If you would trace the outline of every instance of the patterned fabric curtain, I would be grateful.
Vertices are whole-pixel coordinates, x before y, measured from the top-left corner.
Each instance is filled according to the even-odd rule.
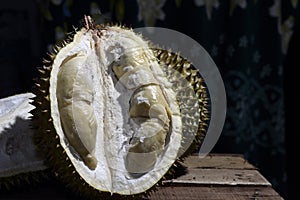
[[[177,0],[116,0],[106,1],[88,0],[84,1],[64,0],[36,0],[38,23],[41,43],[40,60],[56,41],[61,40],[66,33],[73,30],[73,25],[79,25],[79,21],[85,13],[91,15],[97,23],[112,22],[120,22],[131,27],[154,26],[163,27],[179,31],[193,38],[207,50],[217,65],[224,81],[228,104],[225,125],[221,136],[213,152],[230,153],[241,153],[252,163],[258,167],[264,176],[270,180],[276,190],[282,195],[286,196],[285,143],[285,118],[283,80],[284,61],[296,22],[300,22],[298,14],[300,10],[298,0],[266,0],[262,1],[256,0],[193,0],[189,1]],[[29,89],[21,87],[15,88],[14,92]],[[35,74],[26,72],[29,79]]]

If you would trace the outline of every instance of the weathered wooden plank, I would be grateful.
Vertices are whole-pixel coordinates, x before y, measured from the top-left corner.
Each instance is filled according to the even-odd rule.
[[[183,163],[190,168],[208,168],[237,169],[255,169],[255,167],[245,160],[242,155],[238,154],[210,154],[204,157],[201,157],[195,154],[186,158]]]
[[[230,169],[199,169],[201,168],[195,169],[188,169],[188,173],[175,179],[166,182],[174,184],[189,184],[200,185],[204,184],[213,185],[244,185],[271,186],[270,182],[269,182],[256,170],[252,170]]]
[[[271,187],[265,186],[254,186],[250,187],[236,186],[235,187],[231,186],[213,186],[215,187],[209,186],[196,187],[186,186],[170,186],[168,187],[162,187],[157,190],[159,191],[154,192],[149,199],[154,200],[166,200],[164,199],[171,200],[283,200],[283,198],[278,195]]]
[[[188,168],[188,173],[175,179],[170,182],[166,182],[165,186],[159,187],[157,191],[152,193],[152,195],[147,199],[154,200],[209,200],[284,200],[270,185],[270,184],[256,169],[240,156],[234,155],[224,155],[216,155],[208,156],[202,159],[198,158],[198,156],[190,156],[185,160],[185,164]],[[55,182],[50,182],[40,186],[32,190],[25,190],[17,192],[13,192],[6,194],[0,193],[0,199],[6,200],[15,199],[66,199],[78,199],[67,190],[65,190],[63,186]]]

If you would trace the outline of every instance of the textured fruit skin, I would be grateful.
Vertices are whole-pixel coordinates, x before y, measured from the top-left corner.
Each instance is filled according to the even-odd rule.
[[[179,156],[179,159],[182,160],[191,154],[196,152],[200,147],[203,141],[207,131],[209,123],[210,107],[210,103],[209,94],[205,82],[200,73],[188,60],[182,57],[178,54],[173,53],[169,51],[161,49],[153,49],[154,53],[158,60],[161,65],[168,66],[165,69],[168,79],[171,79],[173,74],[172,73],[174,70],[184,76],[184,77],[191,85],[192,89],[197,97],[198,103],[198,107],[195,112],[199,112],[199,121],[195,121],[193,125],[197,130],[195,135],[194,133],[194,139],[188,149],[184,149],[182,155]],[[186,89],[179,86],[181,85],[174,84],[173,87],[177,95],[183,97],[183,101],[189,101],[189,94],[186,94]],[[194,121],[192,112],[187,111],[190,115],[183,116],[183,121],[186,121],[188,125],[188,121]],[[182,109],[186,109],[190,110],[192,106],[185,106],[187,107],[182,106],[181,110]],[[187,130],[183,130],[184,134],[189,132]],[[187,126],[186,129],[189,129],[191,127]],[[184,137],[188,137],[186,134]]]
[[[197,96],[200,107],[200,121],[193,125],[198,127],[198,131],[196,135],[193,143],[175,162],[173,166],[164,177],[151,188],[144,192],[136,195],[125,196],[98,191],[85,182],[81,176],[78,173],[60,143],[60,140],[55,130],[50,111],[50,106],[49,89],[50,85],[49,80],[53,62],[57,53],[63,47],[67,44],[72,41],[73,37],[76,33],[75,31],[72,35],[71,33],[68,38],[54,48],[54,53],[49,53],[48,58],[43,61],[43,66],[38,69],[40,77],[35,80],[35,85],[32,92],[36,95],[33,99],[33,105],[36,107],[30,112],[33,116],[32,120],[36,131],[35,138],[35,142],[39,148],[45,155],[47,165],[51,166],[54,174],[65,183],[66,186],[70,188],[81,196],[93,199],[99,198],[114,199],[138,198],[148,196],[157,189],[157,186],[163,185],[163,180],[176,177],[176,168],[182,169],[181,161],[186,156],[187,156],[200,146],[203,140],[209,120],[209,102],[207,90],[206,90],[204,81],[197,70],[191,66],[187,60],[177,55],[165,50],[159,50],[155,49],[154,53],[159,61],[182,74],[186,74],[186,80],[192,83],[192,86]],[[109,25],[99,25],[99,26],[92,24],[86,17],[85,20],[84,27],[88,29],[102,29]],[[177,93],[184,92],[178,89]]]

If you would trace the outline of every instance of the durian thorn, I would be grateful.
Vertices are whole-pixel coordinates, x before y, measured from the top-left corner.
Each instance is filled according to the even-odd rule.
[[[41,74],[45,74],[46,73],[44,69],[42,68],[38,68],[38,72]]]
[[[94,26],[94,24],[92,18],[89,16],[85,15],[84,18],[84,26],[87,30],[92,29],[96,28]]]
[[[52,68],[51,64],[50,66],[48,66],[44,65],[43,68],[45,70],[48,72],[50,72]]]
[[[72,39],[72,37],[73,33],[71,32],[69,33],[67,33],[67,35],[68,39]],[[75,33],[77,32],[78,28],[74,26],[71,27],[73,28]]]
[[[45,97],[44,95],[44,99],[48,101],[50,100],[49,95],[46,95]]]
[[[62,42],[63,46],[66,46],[68,44],[64,39]]]
[[[38,83],[34,83],[34,84],[36,87],[40,87],[41,85]]]
[[[51,131],[52,130],[48,129],[44,131],[47,133],[51,133]]]
[[[44,57],[42,62],[45,64],[49,64],[53,61],[46,59]]]
[[[40,78],[42,81],[47,82],[49,81],[49,78]]]
[[[50,52],[47,52],[47,54],[50,58],[50,60],[54,60],[54,59],[56,55]]]
[[[53,49],[54,53],[57,54],[59,50],[59,46],[55,45]]]
[[[48,111],[49,110],[45,109],[40,112],[44,113],[47,113]]]
[[[66,38],[71,41],[73,39],[71,35],[70,35]],[[75,31],[78,29],[74,27]]]

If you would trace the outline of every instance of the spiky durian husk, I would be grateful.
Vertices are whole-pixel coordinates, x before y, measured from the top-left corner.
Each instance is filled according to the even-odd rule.
[[[198,109],[195,111],[200,114],[199,121],[195,121],[193,113],[189,113],[190,115],[182,116],[183,124],[188,123],[188,121],[192,121],[194,123],[190,125],[193,126],[198,130],[194,135],[194,139],[188,149],[184,150],[183,149],[184,153],[178,158],[181,160],[198,150],[202,144],[207,131],[208,126],[210,118],[209,117],[210,104],[209,95],[205,82],[198,69],[195,68],[189,61],[178,54],[166,50],[160,49],[154,49],[154,53],[158,60],[161,65],[166,67],[164,70],[166,74],[168,79],[172,80],[174,74],[172,73],[174,70],[178,72],[190,83],[193,90],[198,100]],[[175,80],[173,83],[173,88],[177,96],[185,96],[185,101],[189,101],[189,94],[187,94],[185,87],[181,87],[180,83]],[[183,143],[185,140],[186,135],[183,135]],[[188,107],[184,109],[192,109],[188,105]]]
[[[7,193],[12,192],[12,190],[20,190],[24,189],[30,185],[31,186],[37,185],[47,179],[47,172],[46,168],[43,164],[43,157],[39,157],[36,152],[37,152],[32,140],[33,132],[31,128],[30,114],[28,112],[34,107],[28,103],[33,95],[30,93],[23,93],[0,99],[0,110],[5,112],[0,113],[0,186],[0,193],[7,192]]]
[[[46,159],[46,164],[51,167],[55,176],[64,182],[66,186],[83,197],[86,197],[92,199],[102,198],[109,199],[122,199],[130,197],[116,194],[111,194],[107,192],[102,192],[97,190],[86,183],[76,170],[60,143],[60,139],[56,133],[50,111],[49,86],[50,88],[50,75],[52,68],[52,64],[58,51],[67,44],[72,41],[72,38],[76,32],[75,32],[53,49],[54,53],[48,54],[49,58],[43,61],[44,65],[38,69],[40,77],[35,80],[36,82],[32,92],[36,95],[33,99],[33,104],[36,108],[31,111],[33,123],[36,130],[35,138],[35,142],[40,150],[44,155]],[[190,153],[201,144],[205,133],[208,121],[208,103],[207,92],[205,88],[203,79],[199,75],[199,73],[194,73],[195,69],[189,65],[187,61],[178,55],[162,50],[155,50],[155,53],[159,61],[164,63],[179,72],[185,74],[186,79],[191,82],[196,93],[199,97],[201,119],[199,122],[198,131],[193,143],[186,153],[185,153],[180,157],[182,158]],[[163,180],[173,178],[176,176],[176,169],[182,169],[179,158],[170,169],[167,174],[152,187],[143,193],[130,196],[132,198],[139,198],[148,196],[157,189],[157,186],[163,185]],[[102,29],[106,25],[101,25]],[[91,27],[95,29],[100,27]]]

